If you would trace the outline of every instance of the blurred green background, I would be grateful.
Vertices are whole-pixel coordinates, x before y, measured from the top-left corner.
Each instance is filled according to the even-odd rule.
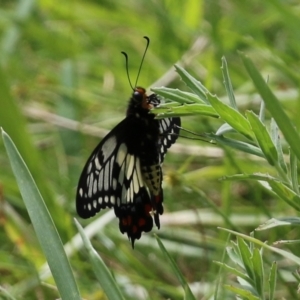
[[[248,109],[258,112],[260,101],[238,55],[238,50],[248,54],[278,97],[295,126],[299,129],[300,35],[300,1],[284,0],[252,1],[226,0],[220,1],[138,0],[67,1],[1,0],[0,5],[0,125],[13,139],[34,177],[43,196],[63,242],[67,243],[77,232],[73,223],[75,213],[75,195],[78,178],[88,156],[103,136],[124,117],[131,91],[126,74],[124,58],[120,52],[128,52],[130,77],[134,83],[145,47],[143,36],[148,36],[151,40],[138,84],[147,88],[162,85],[187,90],[175,72],[173,64],[180,63],[212,92],[227,101],[221,70],[221,57],[226,57],[237,102],[241,111]],[[294,214],[289,208],[261,186],[252,182],[230,182],[217,180],[222,176],[245,172],[272,172],[265,163],[254,157],[198,141],[179,138],[166,157],[164,165],[164,213],[159,231],[153,229],[160,237],[199,299],[210,299],[214,293],[219,279],[221,283],[232,283],[235,279],[220,273],[213,260],[222,260],[228,237],[217,229],[218,225],[248,233],[270,217]],[[38,281],[45,258],[37,241],[14,178],[1,139],[0,147],[0,285],[19,299],[56,299],[58,295],[52,279],[47,276]],[[113,220],[92,237],[92,243],[107,264],[129,299],[182,299],[182,292],[176,277],[164,259],[151,233],[143,235],[133,250],[126,237],[119,233],[117,219]],[[83,298],[88,299],[106,299],[92,272],[84,251],[74,246],[70,261]],[[191,116],[182,119],[182,127],[198,133],[215,131],[222,123],[215,119]],[[281,277],[278,295],[295,300],[297,287],[290,274],[294,267],[282,262],[286,271]],[[299,238],[299,232],[286,228],[258,236],[271,242],[282,238]],[[233,295],[223,290],[220,284],[220,299],[233,299]],[[84,225],[94,222],[96,218],[79,222]],[[227,222],[222,215],[228,216]]]

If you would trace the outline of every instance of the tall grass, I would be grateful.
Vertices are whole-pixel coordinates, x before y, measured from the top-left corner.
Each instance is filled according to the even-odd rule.
[[[264,1],[241,2],[233,1],[151,1],[82,1],[68,2],[23,0],[19,2],[4,1],[0,6],[1,58],[0,81],[0,125],[6,133],[0,143],[0,246],[0,294],[3,299],[73,299],[80,297],[87,299],[149,299],[233,299],[236,295],[241,299],[297,299],[299,281],[299,186],[298,182],[299,126],[299,7],[298,2]],[[143,37],[150,36],[151,42],[138,84],[151,87],[156,92],[172,101],[153,112],[159,116],[181,115],[183,128],[199,134],[200,140],[179,138],[169,151],[164,164],[164,213],[159,231],[143,235],[133,250],[126,237],[121,234],[112,212],[99,213],[99,218],[84,221],[77,218],[74,203],[77,181],[86,159],[101,137],[124,117],[130,89],[120,51],[128,52],[131,80],[135,79],[144,47]]]

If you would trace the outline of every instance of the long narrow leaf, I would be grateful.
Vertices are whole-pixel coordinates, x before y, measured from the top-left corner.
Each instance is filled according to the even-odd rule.
[[[201,83],[188,73],[188,72],[178,65],[175,65],[175,68],[179,75],[184,82],[195,94],[199,96],[199,98],[203,100],[203,102],[208,103],[206,95],[208,91],[207,90]]]
[[[251,253],[249,247],[244,240],[238,237],[237,239],[238,245],[239,254],[243,261],[244,267],[248,275],[252,280],[254,279],[253,268],[251,260]]]
[[[187,104],[194,103],[205,103],[201,98],[196,95],[192,93],[182,91],[178,89],[167,88],[165,87],[162,87],[158,88],[153,88],[150,90],[166,98],[177,102],[182,104],[187,103]]]
[[[261,149],[248,143],[243,142],[232,139],[227,138],[213,134],[209,133],[206,133],[205,135],[206,137],[211,139],[222,145],[231,147],[232,148],[241,151],[258,156],[264,158],[264,154],[262,153]]]
[[[81,299],[72,271],[60,238],[42,197],[27,167],[11,139],[3,130],[2,135],[5,147],[15,176],[23,199],[34,228],[38,239],[46,257],[54,279],[62,299],[65,300],[72,299],[77,300]]]
[[[224,285],[225,288],[229,290],[242,297],[242,299],[253,300],[260,300],[260,298],[254,295],[253,294],[252,292],[244,288],[241,288],[230,285]]]
[[[229,72],[226,59],[225,57],[222,57],[222,67],[221,67],[223,75],[224,81],[224,83],[231,107],[237,110],[238,110],[235,98],[231,81],[229,74]]]
[[[151,111],[151,113],[157,114],[157,118],[162,118],[179,116],[196,115],[196,114],[201,115],[217,118],[219,117],[218,115],[212,106],[205,104],[184,104],[184,105],[169,107],[160,107],[156,109]]]
[[[209,93],[207,95],[209,101],[215,110],[223,120],[227,123],[238,132],[244,135],[251,140],[253,139],[253,134],[250,125],[248,121],[243,115],[233,108],[219,100],[216,96],[214,96]]]
[[[269,278],[269,300],[273,300],[274,298],[276,286],[277,278],[277,263],[275,262],[273,262],[271,268]]]
[[[263,259],[261,254],[258,248],[254,248],[253,253],[253,255],[251,259],[253,264],[253,268],[255,281],[256,290],[257,290],[261,298],[261,299],[265,299],[264,296],[264,274]]]
[[[265,157],[271,165],[275,165],[278,161],[278,156],[276,148],[265,126],[260,120],[257,115],[250,111],[249,110],[246,114],[246,115],[254,133],[257,141],[261,149],[265,156]]]
[[[282,108],[279,101],[273,93],[252,62],[245,54],[239,53],[243,61],[244,65],[254,84],[264,101],[268,110],[269,110],[276,122],[278,126],[283,133],[285,138],[299,160],[300,160],[300,137],[294,126],[291,122],[289,118]]]
[[[278,161],[279,165],[283,171],[283,172],[287,173],[287,166],[285,161],[284,158],[281,142],[280,137],[278,131],[278,127],[274,119],[272,117],[270,127],[271,137],[274,143],[277,150],[278,157]]]

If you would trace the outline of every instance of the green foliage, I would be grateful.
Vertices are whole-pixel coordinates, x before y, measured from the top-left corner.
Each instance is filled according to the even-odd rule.
[[[16,145],[17,151],[6,134],[0,144],[0,299],[68,299],[72,294],[85,299],[183,299],[269,299],[297,299],[300,276],[297,270],[300,264],[299,247],[299,216],[300,204],[298,163],[299,157],[299,85],[300,81],[299,6],[297,1],[200,1],[190,0],[183,2],[166,0],[160,1],[84,1],[68,2],[23,0],[18,2],[2,1],[0,9],[0,89],[0,125]],[[145,45],[143,39],[146,34],[152,40],[137,84],[151,86],[153,91],[170,100],[154,111],[157,117],[182,116],[182,135],[188,135],[192,140],[180,138],[167,154],[164,166],[164,213],[159,231],[153,230],[159,237],[158,242],[151,234],[143,234],[133,251],[125,236],[121,235],[112,211],[100,213],[98,217],[87,221],[79,220],[84,229],[72,221],[75,216],[74,199],[78,178],[85,161],[101,137],[123,118],[130,90],[120,50],[128,52],[130,78],[134,82]]]
[[[23,199],[38,239],[44,252],[53,276],[62,299],[80,299],[78,290],[66,255],[64,251],[63,246],[51,217],[39,192],[34,181],[23,160],[9,136],[3,131],[2,135],[6,150]]]

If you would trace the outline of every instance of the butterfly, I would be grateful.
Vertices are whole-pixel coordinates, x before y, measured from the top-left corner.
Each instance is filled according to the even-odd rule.
[[[176,140],[179,134],[181,122],[179,117],[160,119],[155,119],[154,114],[149,113],[151,109],[160,105],[160,98],[155,94],[147,96],[145,88],[135,87],[129,102],[125,119],[113,128],[103,139],[94,150],[87,161],[79,180],[76,198],[76,207],[78,215],[83,218],[90,218],[102,209],[113,208],[116,216],[119,220],[119,228],[122,234],[126,233],[133,247],[136,239],[140,239],[142,232],[150,232],[153,227],[153,218],[158,230],[160,226],[159,215],[163,214],[162,164],[167,150]]]

